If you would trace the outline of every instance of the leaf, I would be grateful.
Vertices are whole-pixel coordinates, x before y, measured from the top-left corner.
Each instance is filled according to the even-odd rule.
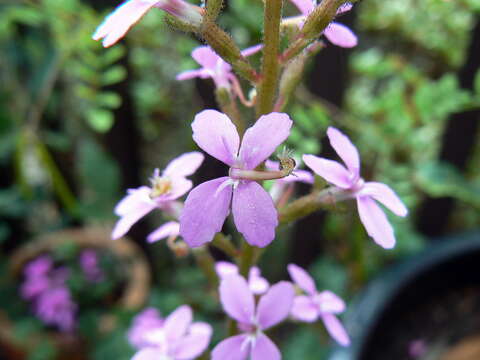
[[[127,74],[125,68],[120,65],[116,65],[111,67],[102,74],[100,80],[101,84],[105,86],[114,84],[119,82],[125,79]]]
[[[104,133],[111,129],[114,122],[114,118],[112,112],[104,109],[98,108],[92,108],[86,111],[86,118],[87,122],[92,128],[94,130],[98,132]]]

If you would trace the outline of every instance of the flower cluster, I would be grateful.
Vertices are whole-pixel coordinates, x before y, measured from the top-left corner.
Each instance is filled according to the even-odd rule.
[[[46,255],[37,258],[28,263],[24,269],[24,275],[25,279],[21,286],[20,292],[23,298],[31,302],[33,311],[38,318],[46,324],[56,326],[60,331],[69,332],[73,330],[75,325],[75,315],[77,307],[71,297],[70,291],[66,284],[69,273],[65,267],[54,268],[53,259]]]

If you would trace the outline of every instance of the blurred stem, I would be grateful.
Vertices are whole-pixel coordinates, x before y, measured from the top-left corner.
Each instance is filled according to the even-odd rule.
[[[218,278],[215,270],[214,263],[215,263],[213,258],[209,252],[207,246],[203,246],[196,248],[192,249],[192,252],[198,265],[203,272],[207,279],[211,287],[215,289],[218,287]]]
[[[60,200],[65,208],[71,215],[75,215],[76,209],[76,199],[75,197],[61,173],[53,158],[47,148],[43,143],[38,140],[32,140],[37,142],[35,144],[38,155],[40,159],[44,164],[48,171],[51,177],[54,189],[59,197]]]
[[[262,80],[258,88],[257,107],[257,117],[271,112],[273,107],[274,98],[275,98],[278,86],[279,72],[280,71],[278,57],[280,41],[280,25],[282,10],[282,0],[264,0],[264,43],[262,63]]]
[[[284,224],[292,222],[306,216],[322,208],[327,208],[336,203],[353,197],[350,191],[341,189],[336,187],[331,187],[320,191],[316,191],[308,195],[302,197],[296,200],[279,210],[279,223]]]
[[[228,318],[227,323],[227,336],[230,337],[236,335],[238,332],[236,324],[236,321],[230,318]]]
[[[240,252],[231,241],[229,237],[226,236],[222,233],[217,233],[213,239],[211,245],[221,250],[226,254],[233,258],[239,257],[240,253]]]
[[[216,99],[222,112],[228,115],[235,125],[240,136],[242,136],[245,129],[245,124],[237,106],[236,100],[233,97],[229,89],[225,88],[217,88],[215,92]]]
[[[247,277],[250,269],[254,264],[255,258],[255,247],[254,247],[249,244],[244,240],[242,243],[242,248],[241,255],[239,261],[239,270],[241,275],[245,277]]]

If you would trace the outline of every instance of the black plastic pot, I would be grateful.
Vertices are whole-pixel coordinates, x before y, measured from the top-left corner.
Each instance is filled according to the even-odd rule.
[[[436,241],[420,254],[390,269],[373,281],[351,306],[345,318],[345,323],[353,340],[351,347],[344,349],[334,349],[328,360],[406,360],[410,359],[433,360],[480,360],[480,232],[477,231]]]

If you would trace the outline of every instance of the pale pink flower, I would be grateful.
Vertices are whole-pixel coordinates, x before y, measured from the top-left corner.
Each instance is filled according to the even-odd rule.
[[[199,8],[182,0],[127,0],[119,6],[109,15],[105,19],[97,28],[93,36],[93,40],[99,40],[103,38],[103,46],[108,47],[114,44],[122,38],[134,24],[142,18],[151,8],[156,7],[161,9],[195,26],[199,26],[202,21],[202,16]]]
[[[325,29],[323,33],[328,40],[335,45],[342,47],[347,48],[355,47],[358,42],[356,35],[346,26],[336,22],[331,22]],[[298,24],[302,27],[305,17],[307,16],[315,9],[316,5],[316,0],[291,0],[294,5],[299,9],[303,17],[298,19]],[[347,3],[338,9],[337,14],[343,13],[348,11],[352,8],[351,4]]]
[[[175,215],[179,205],[175,200],[182,196],[192,188],[192,182],[186,178],[194,173],[202,163],[204,158],[203,154],[196,152],[191,152],[182,155],[172,160],[160,176],[160,171],[156,169],[152,178],[151,177],[152,187],[142,186],[138,188],[128,190],[128,195],[121,200],[116,206],[114,210],[115,214],[121,217],[117,222],[112,232],[112,239],[118,239],[127,233],[133,224],[156,208]],[[175,226],[170,222],[165,224],[151,234],[148,239],[151,242],[161,239],[163,235],[168,236],[175,233]]]
[[[335,128],[329,126],[327,133],[331,145],[343,161],[346,167],[338,162],[322,158],[312,155],[304,155],[303,159],[306,165],[311,168],[314,172],[339,188],[350,192],[352,197],[356,198],[360,219],[368,233],[376,243],[385,248],[389,249],[395,247],[395,242],[394,231],[385,214],[375,201],[377,201],[381,203],[397,215],[403,217],[407,215],[408,210],[392,189],[383,183],[373,182],[365,182],[360,176],[360,161],[358,152],[356,148],[345,135]]]
[[[172,313],[164,319],[159,318],[158,314],[154,314],[149,310],[150,314],[142,313],[142,319],[136,318],[133,326],[129,333],[129,338],[132,343],[132,334],[135,330],[135,337],[134,344],[139,350],[131,360],[156,360],[160,359],[177,360],[191,360],[196,358],[202,354],[208,346],[212,333],[212,329],[209,324],[202,322],[196,322],[192,323],[192,311],[189,306],[183,305],[178,308]]]
[[[201,46],[194,49],[191,54],[192,58],[202,67],[199,69],[189,70],[182,72],[176,76],[176,80],[185,80],[195,78],[201,78],[203,79],[212,78],[217,88],[225,88],[230,89],[232,84],[235,85],[238,81],[232,71],[232,67],[219,56],[214,51],[210,46]],[[264,45],[257,45],[246,49],[241,52],[244,57],[249,56],[254,54],[260,50]]]
[[[248,279],[248,284],[250,289],[253,294],[258,295],[265,293],[269,289],[269,284],[267,280],[261,276],[261,271],[256,265],[250,268]],[[215,263],[215,269],[220,279],[224,278],[231,275],[239,275],[239,271],[238,266],[230,262],[220,261]]]
[[[140,313],[135,316],[133,320],[133,324],[128,331],[127,336],[129,343],[137,349],[149,346],[153,346],[148,338],[148,334],[154,330],[163,327],[165,320],[161,316],[160,312],[156,308],[151,307],[144,310]]]
[[[312,173],[305,170],[295,169],[292,174],[280,179],[276,179],[270,190],[270,194],[276,203],[280,199],[282,194],[286,191],[288,187],[292,186],[295,182],[300,182],[308,184],[314,184],[314,177]],[[267,160],[265,163],[265,167],[270,170],[279,170],[280,166],[279,162],[275,161]]]
[[[313,278],[303,269],[294,264],[288,264],[288,271],[293,281],[297,284],[299,288],[305,291],[306,295],[299,295],[294,298],[291,314],[294,319],[305,322],[314,322],[321,319],[330,335],[342,346],[347,346],[351,343],[349,337],[343,326],[335,315],[345,311],[345,304],[343,300],[332,292],[327,290],[327,291],[318,292],[315,285]]]
[[[275,344],[265,335],[264,331],[286,319],[290,311],[294,296],[294,290],[291,283],[282,281],[272,286],[265,295],[261,296],[256,306],[254,295],[251,291],[246,280],[238,275],[232,275],[222,279],[219,290],[221,302],[225,312],[236,321],[241,334],[226,339],[219,343],[212,351],[212,360],[244,360],[248,359],[281,360],[281,353]]]
[[[85,276],[88,281],[96,283],[102,281],[104,277],[104,275],[99,263],[99,257],[96,251],[92,249],[85,249],[80,255],[79,263],[80,261],[80,266]]]
[[[193,189],[187,197],[183,211],[180,217],[180,234],[190,247],[197,247],[212,240],[215,234],[220,231],[225,220],[229,214],[231,205],[235,224],[237,228],[243,235],[248,243],[255,246],[265,247],[274,239],[276,226],[278,225],[277,212],[270,196],[257,182],[234,175],[245,170],[252,170],[269,157],[274,151],[289,135],[292,122],[288,115],[283,113],[271,113],[260,117],[256,123],[245,132],[241,146],[237,129],[227,115],[214,110],[205,110],[197,114],[192,125],[194,141],[207,153],[230,166],[229,176],[219,178],[202,183]]]
[[[46,324],[58,326],[61,331],[68,332],[73,330],[75,323],[75,313],[77,309],[77,305],[72,301],[69,289],[64,286],[59,286],[50,288],[40,294],[34,304],[34,309],[36,316]]]
[[[31,300],[35,298],[47,289],[48,289],[50,285],[50,281],[49,274],[53,268],[53,261],[49,255],[43,255],[29,262],[25,267],[23,271],[24,273],[25,279],[20,288],[20,292],[22,297],[26,300]]]

